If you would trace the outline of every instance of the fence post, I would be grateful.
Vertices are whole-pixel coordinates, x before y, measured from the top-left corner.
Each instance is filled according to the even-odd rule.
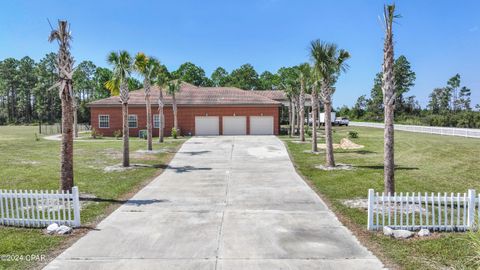
[[[374,189],[369,189],[368,192],[368,222],[367,229],[369,230],[373,230],[373,216],[374,198]]]
[[[474,224],[475,219],[476,197],[476,191],[473,189],[469,189],[468,191],[468,195],[467,222],[467,228],[472,229]]]
[[[74,217],[73,226],[75,227],[79,227],[80,225],[80,206],[79,197],[78,186],[77,188],[76,186],[72,188],[73,205]]]

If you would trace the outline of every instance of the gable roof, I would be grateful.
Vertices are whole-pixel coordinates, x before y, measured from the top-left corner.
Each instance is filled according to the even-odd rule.
[[[251,91],[247,91],[234,87],[199,87],[186,83],[182,82],[180,89],[180,92],[176,93],[176,101],[178,106],[213,105],[275,105],[279,106],[281,103],[264,96],[258,95]],[[121,105],[119,96],[113,96],[111,97],[95,101],[88,104],[89,107],[120,106]],[[140,89],[130,92],[129,105],[145,105],[144,89]],[[152,86],[151,91],[150,100],[151,104],[157,104],[160,92],[159,86]],[[168,105],[172,104],[172,97],[163,90],[164,104]]]
[[[253,90],[249,92],[251,92],[268,98],[273,100],[281,102],[284,101],[288,101],[288,98],[285,91],[283,90]],[[311,95],[306,93],[305,96],[306,100],[307,100],[311,99]]]

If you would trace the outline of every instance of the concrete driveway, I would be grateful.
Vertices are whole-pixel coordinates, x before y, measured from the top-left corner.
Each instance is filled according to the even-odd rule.
[[[284,145],[279,139],[273,136],[224,136],[220,137],[196,137],[185,142],[170,164],[168,169],[161,175],[98,225],[98,230],[91,231],[49,264],[46,269],[189,269],[195,270],[210,269],[254,270],[259,269],[382,269],[382,263],[357,241],[295,171]]]

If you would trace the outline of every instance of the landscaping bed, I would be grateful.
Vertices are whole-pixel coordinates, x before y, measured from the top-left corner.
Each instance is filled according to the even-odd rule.
[[[344,224],[350,228],[365,245],[381,259],[391,269],[474,269],[471,261],[474,255],[466,233],[433,233],[430,237],[398,240],[385,236],[380,232],[367,232],[367,211],[362,208],[348,206],[344,201],[351,200],[367,199],[368,188],[373,188],[378,191],[383,191],[383,129],[352,127],[334,127],[334,142],[339,143],[342,138],[347,138],[349,131],[358,131],[358,137],[349,140],[364,147],[360,149],[335,149],[336,163],[352,164],[353,170],[324,171],[316,167],[325,163],[325,153],[313,154],[309,152],[312,145],[295,143],[299,138],[281,137],[285,142],[298,171],[329,205]],[[398,192],[466,192],[468,188],[480,189],[480,155],[480,141],[476,139],[413,133],[397,131],[395,135],[396,185]],[[323,138],[317,143],[324,143]]]

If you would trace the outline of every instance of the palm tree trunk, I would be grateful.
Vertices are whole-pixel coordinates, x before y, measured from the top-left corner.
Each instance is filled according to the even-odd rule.
[[[122,103],[123,126],[123,167],[129,167],[130,164],[129,159],[129,136],[128,115],[128,103]]]
[[[326,166],[329,167],[335,167],[335,164],[333,150],[332,126],[331,111],[331,101],[327,99],[324,103],[325,113],[325,129],[326,151]],[[330,99],[330,97],[327,98]]]
[[[317,98],[318,92],[317,94],[316,89],[313,89],[311,96],[312,106],[312,152],[318,152],[317,137],[317,127],[316,123],[317,119],[318,101],[318,96]]]
[[[394,126],[393,128],[395,102],[396,96],[395,92],[394,63],[394,51],[392,26],[394,17],[395,5],[388,6],[385,6],[384,13],[385,11],[385,29],[384,54],[382,85],[384,108],[384,122],[385,126],[384,131],[384,182],[385,192],[393,194],[395,192],[394,171]]]
[[[152,142],[152,136],[151,111],[150,96],[148,95],[145,96],[146,104],[146,117],[147,125],[146,123],[147,131],[147,149],[148,151],[152,151],[153,147]]]
[[[296,117],[296,110],[295,105],[296,103],[294,97],[291,103],[291,132],[292,136],[295,136]]]
[[[62,110],[62,131],[61,154],[61,172],[60,189],[66,191],[70,191],[74,185],[73,164],[73,107],[72,100],[64,94],[69,90],[64,90],[62,94],[61,102]],[[72,86],[66,85],[67,88]]]
[[[384,179],[385,191],[392,194],[395,192],[394,175],[394,125],[393,121],[394,117],[394,106],[390,105],[385,107],[384,112],[385,129],[384,127]]]
[[[289,120],[288,118],[289,127],[288,134],[289,132],[289,137],[292,137],[292,101],[290,97],[289,99],[288,116]]]
[[[177,106],[176,102],[175,93],[173,93],[172,96],[172,105],[174,116],[174,127],[177,132],[178,132],[178,128],[177,113]]]
[[[298,135],[300,132],[300,127],[302,123],[301,124],[300,117],[300,101],[298,96],[296,99],[296,128],[297,126],[296,131]]]
[[[303,84],[301,85],[300,98],[300,139],[301,141],[305,141],[305,132],[304,128],[305,118],[305,93]]]
[[[164,110],[163,101],[162,104],[159,105],[159,142],[164,142]]]

